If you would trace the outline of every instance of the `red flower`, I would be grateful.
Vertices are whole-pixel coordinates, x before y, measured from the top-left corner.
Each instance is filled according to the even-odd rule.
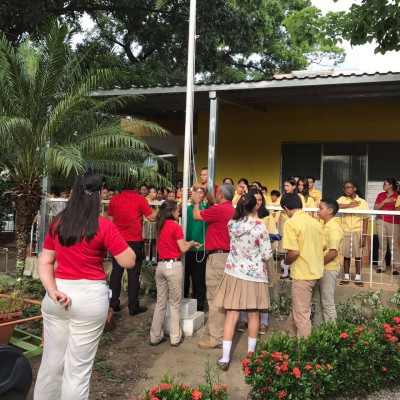
[[[315,371],[311,371],[311,372],[315,377],[316,373]]]
[[[296,379],[300,378],[301,374],[300,369],[298,368],[294,368],[293,370],[294,376],[295,374]]]
[[[347,333],[343,332],[342,334],[341,332],[340,338],[344,339],[348,338],[349,335]]]
[[[394,336],[390,338],[390,342],[397,342],[399,339],[395,336]]]
[[[279,392],[279,399],[286,397],[287,393],[286,392],[282,390],[282,391]]]
[[[256,365],[260,365],[261,364],[261,360],[260,359],[256,359],[255,363]]]
[[[256,371],[259,372],[261,372],[261,368],[259,367],[257,367]]]
[[[159,400],[159,398],[152,396],[150,400]]]
[[[251,360],[248,358],[244,358],[246,359],[242,360],[241,364],[243,365],[241,366],[246,366],[244,367],[248,366]]]
[[[244,374],[247,375],[251,374],[249,373],[251,372],[249,367],[247,365],[244,370]]]
[[[387,368],[384,366],[381,367],[381,368],[383,372],[387,372]]]
[[[262,392],[267,393],[265,392],[269,392],[269,386],[268,388],[267,386],[263,388],[262,391]]]
[[[326,364],[326,366],[328,370],[332,370],[333,368],[330,364]]]
[[[183,384],[182,387],[183,388],[185,389],[189,387],[187,384]]]
[[[288,353],[287,355],[286,353],[283,357],[284,359],[288,359],[289,357]]]
[[[369,342],[368,341],[364,341],[365,346],[366,345],[369,345]]]
[[[289,363],[287,362],[283,362],[282,365],[281,369],[283,370],[281,371],[288,371],[288,369]]]
[[[167,383],[161,383],[160,386],[161,389],[166,389],[166,390],[170,389],[170,385]]]
[[[150,389],[149,393],[150,395],[157,394],[159,390],[159,388],[157,387],[152,387],[154,388]]]
[[[197,390],[198,389],[194,389],[194,391],[192,393],[192,400],[200,400],[202,397],[202,392]]]
[[[321,369],[322,367],[320,364],[316,364],[316,367],[317,369]]]
[[[255,352],[251,351],[246,354],[250,355],[253,355],[254,353]]]
[[[400,317],[394,317],[393,319],[396,324],[400,324]]]
[[[305,368],[308,372],[312,367],[310,365],[306,365]]]

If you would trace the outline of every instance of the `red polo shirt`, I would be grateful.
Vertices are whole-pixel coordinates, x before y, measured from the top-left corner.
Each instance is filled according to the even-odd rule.
[[[94,280],[103,280],[107,278],[106,274],[103,267],[103,262],[107,249],[114,256],[119,255],[129,247],[123,239],[118,230],[112,222],[106,218],[99,216],[99,230],[92,240],[88,243],[85,239],[80,243],[67,247],[62,246],[59,241],[57,235],[53,238],[47,233],[43,247],[45,249],[55,251],[56,255],[57,267],[55,271],[55,277],[60,279],[77,280],[81,279]]]
[[[168,258],[173,259],[181,257],[181,252],[178,245],[177,241],[184,238],[183,230],[179,224],[175,221],[169,219],[165,221],[165,222],[163,227],[160,232],[157,244],[158,249],[159,259],[164,259]]]
[[[145,197],[142,196],[132,190],[124,190],[122,193],[115,196],[110,201],[108,209],[108,215],[114,217],[114,222],[125,241],[134,241],[138,242],[143,241],[142,232],[142,226],[143,216],[148,216],[152,214],[152,211]]]
[[[227,224],[234,216],[235,210],[231,202],[227,201],[219,205],[214,205],[208,209],[200,211],[200,214],[203,220],[208,223],[208,226],[205,241],[205,251],[221,250],[230,251],[230,242]]]
[[[395,200],[391,202],[384,204],[381,210],[386,211],[396,211],[395,206],[396,201],[399,195],[396,191],[389,197],[393,197]],[[379,215],[379,218],[383,219],[386,222],[391,223],[400,224],[400,216]],[[377,197],[375,204],[379,204],[388,197],[386,192],[381,192]]]

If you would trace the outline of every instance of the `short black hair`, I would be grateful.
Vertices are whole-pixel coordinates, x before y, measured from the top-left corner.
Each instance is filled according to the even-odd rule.
[[[339,210],[339,205],[337,201],[333,199],[328,198],[324,198],[322,199],[321,200],[321,204],[323,201],[326,205],[328,209],[332,209],[333,211],[333,215],[335,216]]]
[[[317,181],[316,180],[314,176],[307,176],[307,180],[310,179],[312,179],[313,182]]]
[[[270,196],[275,196],[280,197],[281,194],[280,193],[278,190],[273,190],[270,192]]]
[[[258,181],[252,181],[252,184],[257,184],[260,188],[262,186],[260,182]]]
[[[261,190],[264,190],[268,192],[268,190],[266,186],[261,186]]]
[[[232,178],[227,177],[223,179],[223,183],[227,183],[224,181],[229,180],[230,180],[232,185],[233,183],[234,185],[234,182]]]
[[[59,191],[58,187],[53,187],[55,186],[51,187],[50,192],[51,195],[55,195],[56,197],[60,197],[60,189]]]
[[[203,167],[201,170],[201,171],[206,170],[208,170],[208,167]]]
[[[303,208],[302,202],[300,196],[294,193],[284,193],[281,198],[281,206],[282,208],[286,207],[288,210],[301,209]]]

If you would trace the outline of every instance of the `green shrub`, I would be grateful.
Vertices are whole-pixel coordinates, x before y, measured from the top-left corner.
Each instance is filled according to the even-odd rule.
[[[328,399],[338,395],[355,395],[365,394],[397,382],[400,377],[400,314],[398,309],[384,309],[364,327],[340,319],[313,329],[309,338],[292,339],[286,334],[279,334],[271,337],[269,342],[260,341],[256,352],[247,356],[242,362],[246,382],[251,386],[251,399],[272,399],[285,398],[293,400],[308,399]]]

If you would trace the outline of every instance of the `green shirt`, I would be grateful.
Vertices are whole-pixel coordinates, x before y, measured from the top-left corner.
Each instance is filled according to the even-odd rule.
[[[207,223],[200,221],[196,221],[193,217],[193,213],[194,205],[190,204],[187,208],[187,222],[186,237],[186,241],[194,240],[196,242],[201,243],[204,245],[205,237],[207,230]],[[204,246],[198,250],[194,247],[190,248],[189,252],[190,251],[194,252],[199,251],[204,251]],[[200,205],[200,210],[208,209],[209,207],[208,203]]]

